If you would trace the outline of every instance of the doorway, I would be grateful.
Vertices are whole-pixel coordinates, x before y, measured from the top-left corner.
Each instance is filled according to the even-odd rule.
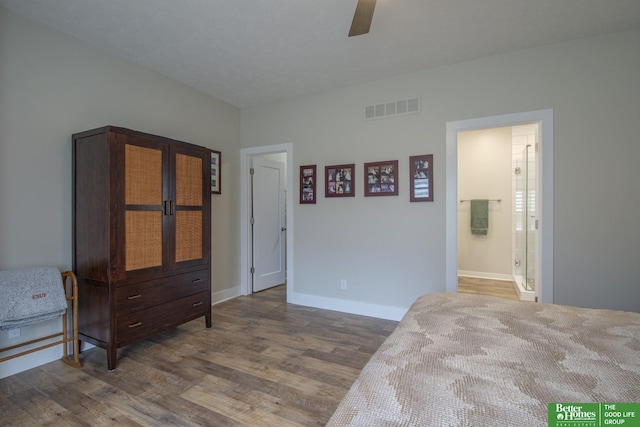
[[[251,268],[262,261],[254,258],[263,255],[258,252],[254,251],[252,227],[251,221],[252,215],[252,182],[250,172],[255,159],[267,160],[275,155],[283,156],[285,165],[284,172],[285,192],[285,211],[284,226],[280,226],[280,231],[285,244],[285,263],[287,274],[287,301],[289,301],[294,288],[293,271],[294,271],[293,256],[293,208],[292,194],[293,182],[292,172],[293,166],[293,147],[291,143],[241,149],[240,155],[241,171],[241,214],[240,218],[241,224],[241,291],[244,296],[254,292],[254,275]],[[272,169],[267,175],[267,180],[272,181],[276,179],[275,174]],[[261,185],[266,183],[261,181]]]
[[[537,200],[538,181],[537,163],[539,123],[458,132],[458,249],[458,261],[459,291],[496,295],[525,300],[536,301],[536,284]]]
[[[458,186],[458,133],[466,131],[504,127],[532,123],[538,123],[540,127],[539,158],[539,165],[538,224],[538,234],[540,238],[536,250],[536,266],[538,282],[537,294],[540,302],[553,303],[553,110],[540,110],[536,111],[457,121],[447,123],[446,168],[446,264],[445,269],[446,291],[451,292],[457,292],[458,282],[458,207],[459,203]]]

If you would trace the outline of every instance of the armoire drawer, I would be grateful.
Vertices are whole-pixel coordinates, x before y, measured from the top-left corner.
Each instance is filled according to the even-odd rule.
[[[210,285],[208,282],[208,270],[200,270],[174,276],[123,286],[116,288],[116,311],[120,314],[149,308],[167,302],[176,300],[190,295],[208,290]]]
[[[202,316],[207,310],[211,311],[210,300],[210,294],[206,291],[150,308],[116,316],[116,322],[117,340],[118,346],[124,345],[144,338],[165,328],[172,326],[176,326],[189,320]]]

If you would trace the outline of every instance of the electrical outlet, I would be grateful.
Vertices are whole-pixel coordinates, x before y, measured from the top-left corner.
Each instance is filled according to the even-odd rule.
[[[342,290],[346,290],[347,288],[347,281],[346,279],[342,279],[340,282],[340,285]]]
[[[8,330],[8,338],[11,339],[15,338],[20,337],[20,328],[15,328],[17,329],[12,329]]]

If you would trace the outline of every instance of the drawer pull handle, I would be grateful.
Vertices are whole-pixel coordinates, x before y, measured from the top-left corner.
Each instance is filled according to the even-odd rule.
[[[127,299],[130,300],[136,299],[142,297],[142,295],[140,294],[136,294],[138,295],[133,295],[128,297]]]
[[[203,281],[201,280],[203,279],[200,278],[192,280],[192,283],[195,283]]]
[[[138,321],[140,322],[138,322],[128,325],[129,328],[134,328],[142,325],[142,322]]]
[[[203,304],[201,300],[200,302],[193,303],[192,306],[195,307],[199,306]]]

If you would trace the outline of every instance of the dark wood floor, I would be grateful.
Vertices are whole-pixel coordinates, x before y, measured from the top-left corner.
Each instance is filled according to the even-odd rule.
[[[519,300],[519,296],[514,287],[513,282],[507,281],[466,277],[459,276],[458,279],[458,292],[463,293],[467,293],[483,295],[495,296],[510,299]]]
[[[120,350],[117,369],[109,373],[106,369],[105,350],[95,348],[82,353],[83,369],[75,369],[58,361],[0,380],[0,424],[22,426],[50,425],[71,426],[121,425],[126,426],[263,426],[324,425],[369,358],[396,326],[397,322],[285,304],[285,286],[281,286],[250,296],[237,298],[213,307],[213,329],[206,330],[202,318]]]

